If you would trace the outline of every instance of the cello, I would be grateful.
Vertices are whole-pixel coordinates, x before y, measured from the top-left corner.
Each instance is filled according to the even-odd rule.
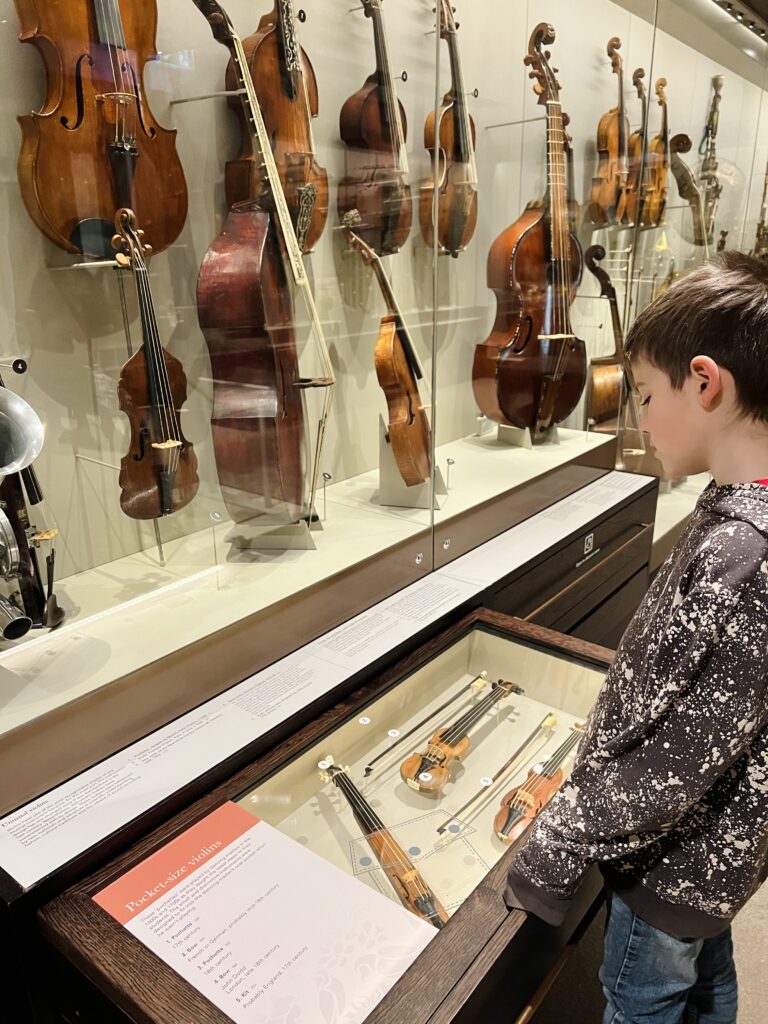
[[[233,521],[241,523],[266,515],[284,523],[310,517],[317,484],[320,454],[334,379],[317,310],[261,109],[249,71],[244,46],[217,0],[194,0],[210,25],[214,38],[229,50],[246,122],[250,127],[252,149],[265,167],[261,195],[232,207],[221,235],[212,244],[201,265],[197,290],[198,318],[210,352],[214,390],[212,429],[214,454],[224,502]],[[313,338],[329,371],[325,377],[305,378],[299,375],[294,298],[297,293],[303,298]],[[312,388],[326,389],[312,469],[307,473],[304,392]]]
[[[304,253],[312,252],[324,228],[328,213],[328,179],[326,171],[316,161],[311,121],[318,116],[318,92],[315,74],[306,52],[298,45],[292,0],[276,0],[273,10],[263,16],[255,34],[243,40],[243,49],[259,103],[298,242]],[[238,114],[241,125],[241,150],[236,158],[227,162],[225,172],[226,201],[229,207],[258,195],[261,190],[262,165],[253,148],[250,128],[239,97],[233,95],[227,101]],[[230,92],[238,89],[238,70],[231,59],[226,74],[226,87]]]
[[[198,491],[197,459],[190,442],[184,437],[180,420],[181,409],[186,399],[186,380],[181,363],[162,347],[151,294],[145,257],[152,252],[143,242],[143,232],[137,228],[135,216],[131,210],[121,209],[116,213],[113,242],[118,266],[132,271],[135,282],[144,343],[122,367],[118,384],[119,407],[129,418],[131,429],[129,452],[122,458],[119,479],[121,509],[130,518],[146,520],[168,515],[186,506]]]
[[[583,726],[578,725],[547,761],[531,769],[525,782],[509,791],[501,800],[501,806],[494,819],[494,832],[503,843],[512,844],[520,838],[536,817],[552,798],[563,783],[565,776],[563,765],[583,735]]]
[[[626,183],[619,199],[616,211],[616,222],[626,226],[634,225],[637,220],[642,192],[641,179],[647,161],[646,152],[647,126],[648,113],[647,96],[644,83],[645,71],[641,66],[633,72],[633,84],[641,104],[641,126],[631,133],[628,144],[628,171]]]
[[[52,243],[67,251],[110,260],[115,211],[121,208],[133,209],[157,253],[173,244],[183,228],[187,210],[187,187],[176,147],[176,131],[162,128],[153,117],[144,92],[143,77],[145,62],[157,59],[155,40],[157,16],[156,0],[82,0],[48,4],[37,0],[15,0],[21,24],[21,41],[34,44],[46,64],[46,98],[40,110],[18,118],[23,132],[17,172],[23,200],[31,219]]]
[[[398,898],[407,910],[439,929],[443,928],[448,921],[448,915],[438,898],[405,852],[399,845],[370,804],[353,783],[346,768],[335,765],[332,756],[328,755],[322,763],[329,767],[321,769],[321,779],[327,783],[332,782],[339,790],[350,806],[354,817],[375,857],[384,871]]]
[[[357,210],[362,218],[357,233],[379,256],[397,253],[408,238],[412,221],[412,195],[407,181],[408,165],[405,145],[407,129],[405,113],[396,92],[382,7],[383,0],[361,0],[365,15],[372,20],[376,55],[376,69],[366,80],[362,87],[345,101],[340,114],[340,136],[349,149],[346,175],[338,185],[338,211],[341,221],[351,210]]]
[[[500,424],[529,429],[533,440],[543,440],[550,427],[567,417],[578,404],[586,379],[586,354],[584,342],[576,337],[570,324],[570,306],[582,275],[582,250],[569,225],[565,140],[558,84],[543,47],[555,41],[554,28],[541,22],[532,33],[525,62],[535,80],[534,91],[546,109],[547,137],[547,191],[542,207],[529,209],[493,242],[488,258],[488,285],[497,295],[497,314],[491,335],[476,347],[472,373],[474,397],[482,413]]]
[[[645,227],[657,227],[663,224],[667,200],[667,177],[670,164],[670,145],[668,123],[668,109],[664,90],[668,81],[662,77],[657,80],[655,88],[658,103],[661,108],[662,114],[660,130],[648,144],[647,151],[647,163],[642,190],[640,224]]]
[[[457,26],[449,0],[440,0],[440,35],[448,44],[451,72],[451,88],[443,99],[437,118],[434,111],[430,112],[425,123],[424,142],[433,164],[432,180],[421,188],[419,204],[420,226],[424,240],[430,248],[434,243],[434,193],[438,192],[437,229],[437,244],[440,253],[457,257],[473,237],[477,220],[477,189],[478,177],[475,156],[476,131],[474,123],[468,111],[457,40]],[[435,150],[437,142],[437,163],[435,167]]]
[[[423,378],[423,371],[391,285],[384,271],[380,258],[356,233],[356,219],[352,210],[344,219],[345,233],[351,246],[359,252],[365,264],[372,268],[387,306],[387,314],[382,320],[375,348],[375,367],[378,380],[387,400],[388,412],[387,436],[401,477],[407,486],[416,486],[429,480],[431,472],[431,434],[429,422],[419,394],[418,380]]]
[[[619,52],[621,41],[618,37],[612,37],[607,44],[607,53],[611,61],[612,70],[618,80],[618,104],[600,118],[597,135],[597,149],[600,157],[597,173],[593,179],[588,212],[591,223],[598,225],[603,225],[614,222],[618,203],[627,182],[627,150],[629,131],[629,122],[625,111],[623,85],[623,62]]]

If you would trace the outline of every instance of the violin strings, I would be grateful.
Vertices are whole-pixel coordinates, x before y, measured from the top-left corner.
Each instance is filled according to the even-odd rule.
[[[356,814],[362,822],[364,827],[368,832],[367,839],[374,834],[381,836],[383,847],[387,846],[391,849],[393,856],[392,865],[402,862],[402,858],[398,853],[397,847],[385,826],[349,779],[345,771],[341,768],[333,776],[333,780],[345,796]],[[421,898],[428,899],[434,895],[422,879],[420,874],[417,870],[415,882]],[[412,866],[411,862],[406,858],[405,864]]]
[[[384,89],[390,125],[390,131],[394,131],[395,136],[392,140],[397,147],[398,155],[398,167],[401,173],[406,173],[403,161],[404,141],[400,119],[398,102],[392,74],[388,40],[379,2],[377,2],[375,9],[376,42],[380,44],[380,56],[382,68],[386,82],[380,83]]]
[[[109,52],[116,92],[126,94],[132,91],[128,85],[125,68],[125,62],[119,55],[120,42],[125,40],[118,0],[99,0],[102,11],[106,16],[106,21],[109,25],[112,36],[112,45],[107,44]],[[126,137],[126,107],[122,101],[117,100],[117,106],[115,124],[116,142],[124,141]],[[119,74],[119,86],[117,79]]]
[[[504,692],[501,687],[495,686],[491,693],[487,694],[480,702],[464,714],[452,725],[447,728],[440,742],[448,744],[452,744],[461,738],[480,720],[487,710],[500,699],[510,694]],[[423,757],[437,764],[441,761],[442,753],[437,744],[430,742]],[[437,750],[438,754],[431,754],[430,750]]]
[[[561,745],[545,764],[536,781],[525,791],[532,796],[536,796],[538,792],[545,787],[545,780],[549,779],[565,760],[573,747],[580,739],[583,734],[580,730],[576,730]],[[529,810],[529,805],[516,797],[508,805],[509,809],[522,810]]]

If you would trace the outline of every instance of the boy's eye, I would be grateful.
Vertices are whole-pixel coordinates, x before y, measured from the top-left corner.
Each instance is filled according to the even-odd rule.
[[[640,402],[640,406],[643,407],[648,405],[650,401],[651,396],[649,396]]]

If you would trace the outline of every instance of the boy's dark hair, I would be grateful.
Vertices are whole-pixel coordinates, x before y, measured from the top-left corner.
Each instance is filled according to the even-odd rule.
[[[640,313],[626,338],[625,349],[630,358],[642,356],[669,376],[673,388],[680,389],[689,374],[690,361],[697,355],[707,355],[734,376],[738,402],[744,414],[757,420],[768,421],[768,260],[729,250],[690,272]]]

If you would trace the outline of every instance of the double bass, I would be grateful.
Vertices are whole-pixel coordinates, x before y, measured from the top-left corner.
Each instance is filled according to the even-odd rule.
[[[633,84],[641,104],[641,120],[640,127],[631,133],[628,143],[628,170],[626,183],[621,193],[616,210],[616,222],[627,226],[636,224],[639,213],[642,193],[642,179],[647,160],[647,135],[648,113],[647,95],[644,82],[645,71],[641,66],[633,72]]]
[[[597,134],[597,150],[599,154],[599,163],[597,173],[593,179],[588,210],[589,219],[593,224],[603,225],[615,222],[618,203],[627,182],[629,121],[625,111],[623,81],[623,62],[619,52],[621,41],[618,37],[612,37],[607,44],[607,54],[611,61],[612,70],[618,80],[618,104],[600,118]]]
[[[501,800],[501,806],[494,819],[494,832],[503,843],[512,844],[520,838],[541,811],[552,798],[563,783],[565,776],[563,765],[583,736],[583,726],[576,726],[569,737],[563,742],[546,762],[531,769],[525,782],[509,791]]]
[[[157,253],[171,245],[180,234],[187,215],[187,189],[176,147],[176,132],[159,126],[149,107],[143,85],[144,65],[157,57],[155,40],[157,16],[156,0],[70,0],[60,3],[46,3],[41,0],[15,0],[22,28],[20,39],[37,47],[46,69],[46,98],[40,110],[19,118],[23,137],[17,170],[23,201],[33,221],[52,243],[69,252],[110,259],[116,209],[132,208]]]
[[[181,423],[181,411],[186,398],[186,381],[181,362],[162,347],[149,283],[146,259],[152,249],[143,243],[143,232],[138,228],[133,210],[121,209],[116,214],[113,242],[118,266],[132,271],[136,287],[143,339],[143,344],[122,367],[118,384],[119,407],[129,419],[131,429],[129,452],[122,458],[119,479],[121,508],[128,517],[141,520],[154,519],[179,511],[193,499],[198,490],[197,459],[191,444],[184,436]]]
[[[248,67],[259,103],[298,242],[304,253],[312,252],[323,230],[328,216],[328,176],[316,158],[311,122],[318,114],[318,93],[316,77],[309,59],[297,40],[293,0],[276,0],[273,10],[262,17],[256,33],[242,41]],[[238,115],[241,125],[241,150],[236,158],[227,162],[225,170],[225,189],[228,206],[258,196],[262,188],[263,168],[258,154],[254,152],[251,129],[238,96],[230,96],[228,101]],[[227,90],[236,91],[239,87],[239,72],[231,59],[226,72]]]
[[[448,915],[438,898],[403,849],[399,845],[373,808],[353,783],[346,768],[334,764],[332,755],[328,755],[323,763],[329,766],[321,771],[321,779],[327,783],[332,782],[339,790],[349,804],[355,819],[371,849],[403,906],[412,913],[431,924],[439,931],[448,921]]]
[[[496,294],[497,314],[491,335],[476,347],[472,373],[475,400],[483,414],[500,424],[529,429],[533,440],[545,438],[548,429],[568,416],[578,404],[586,379],[586,352],[584,342],[575,336],[570,321],[570,307],[582,275],[582,252],[569,220],[565,135],[558,83],[543,48],[555,40],[554,28],[543,22],[532,33],[525,62],[535,80],[534,91],[546,108],[547,142],[547,191],[542,207],[529,209],[493,242],[488,258],[488,285]]]
[[[404,110],[397,96],[382,8],[383,0],[361,0],[365,16],[372,20],[376,55],[376,69],[366,80],[362,87],[345,101],[340,114],[340,136],[349,148],[347,156],[347,175],[339,182],[338,209],[340,219],[354,209],[362,218],[357,233],[379,256],[397,253],[408,238],[412,221],[412,195],[407,181],[408,169],[406,142],[407,124]]]
[[[407,486],[415,486],[428,481],[431,473],[431,432],[429,422],[419,394],[418,381],[423,378],[423,371],[408,329],[391,285],[384,271],[380,258],[356,233],[357,221],[352,210],[344,219],[345,233],[350,244],[361,256],[365,264],[372,268],[387,306],[387,315],[382,319],[374,356],[377,378],[387,400],[388,414],[387,436],[401,477]]]
[[[655,88],[658,103],[661,109],[661,123],[659,131],[647,145],[647,166],[643,176],[640,222],[643,227],[659,227],[664,221],[667,199],[667,177],[670,165],[670,146],[667,103],[664,90],[667,84],[666,78],[658,78]]]
[[[232,520],[240,524],[266,515],[278,522],[293,522],[310,517],[317,482],[320,452],[334,378],[327,355],[325,340],[297,237],[242,42],[223,8],[214,0],[194,0],[210,25],[214,38],[229,50],[246,122],[250,127],[252,149],[263,166],[264,174],[259,195],[233,206],[220,236],[213,242],[201,265],[197,290],[198,318],[210,353],[213,379],[212,439],[217,471],[225,505]],[[327,376],[308,378],[300,376],[295,324],[295,297],[303,299],[312,336],[327,367]],[[308,463],[304,391],[314,388],[324,389],[325,395],[312,467]]]
[[[422,235],[427,245],[432,247],[435,240],[434,196],[437,189],[437,243],[439,252],[456,258],[473,237],[477,220],[477,190],[478,178],[475,155],[476,130],[467,105],[457,39],[458,28],[449,0],[440,0],[440,36],[448,45],[451,73],[451,87],[444,97],[439,112],[429,112],[425,125],[424,142],[433,164],[432,179],[420,190],[419,213]]]

